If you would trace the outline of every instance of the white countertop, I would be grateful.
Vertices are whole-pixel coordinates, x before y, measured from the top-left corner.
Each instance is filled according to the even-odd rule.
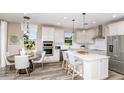
[[[84,61],[91,61],[95,60],[106,59],[107,58],[108,60],[109,56],[102,55],[89,53],[89,54],[84,55],[80,54],[75,51],[68,51],[72,53],[77,57]]]

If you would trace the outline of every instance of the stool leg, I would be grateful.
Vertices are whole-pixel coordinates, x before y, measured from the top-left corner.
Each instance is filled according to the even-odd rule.
[[[43,67],[43,62],[42,64],[42,69]]]
[[[62,65],[62,69],[64,69],[64,61],[63,59]]]
[[[26,67],[26,72],[29,77],[30,75],[27,68]]]
[[[74,69],[75,71],[75,66],[73,66],[73,68],[72,72],[73,70],[72,75],[72,79],[73,81],[75,76],[75,72]]]
[[[20,70],[16,69],[16,77],[20,76],[19,75],[19,71]]]

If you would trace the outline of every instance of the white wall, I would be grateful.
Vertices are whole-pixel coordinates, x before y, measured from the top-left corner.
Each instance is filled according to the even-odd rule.
[[[0,54],[1,54],[0,57],[1,55],[0,63],[1,61],[0,67],[5,67],[6,65],[5,58],[7,47],[7,22],[3,21],[0,21],[0,26],[1,24],[0,29],[1,32],[0,37],[0,49],[1,47],[0,51],[1,49]]]
[[[95,43],[91,45],[89,45],[89,49],[94,49],[103,50],[107,50],[107,44],[105,39],[98,39],[94,41],[96,42]]]
[[[18,54],[19,52],[19,48],[20,50],[23,46],[23,40],[22,35],[23,37],[23,32],[21,30],[21,25],[16,23],[8,23],[8,52],[11,54]],[[18,37],[19,41],[17,44],[11,44],[10,42],[10,38],[13,34],[14,35]]]

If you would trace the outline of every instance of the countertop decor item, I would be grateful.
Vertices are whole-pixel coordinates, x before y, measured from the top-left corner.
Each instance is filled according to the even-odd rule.
[[[78,51],[79,54],[86,55],[89,53],[85,51]]]

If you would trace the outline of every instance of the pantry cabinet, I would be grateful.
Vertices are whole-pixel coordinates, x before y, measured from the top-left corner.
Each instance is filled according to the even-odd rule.
[[[42,41],[54,41],[54,30],[56,30],[52,27],[42,27]]]
[[[60,45],[64,44],[64,30],[62,29],[55,29],[54,38],[55,45],[56,44],[62,44]]]

